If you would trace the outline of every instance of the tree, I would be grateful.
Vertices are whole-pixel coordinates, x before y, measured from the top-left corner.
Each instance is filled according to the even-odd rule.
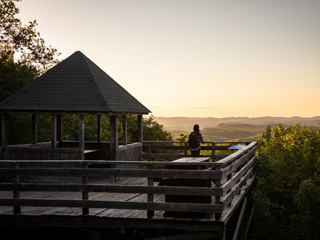
[[[144,140],[157,141],[173,141],[172,134],[164,129],[163,125],[162,125],[158,123],[153,115],[151,115],[148,117],[143,119],[143,128]]]
[[[44,40],[40,37],[40,33],[36,29],[37,24],[36,20],[32,21],[27,25],[22,25],[21,20],[16,17],[20,10],[16,7],[15,3],[21,0],[0,0],[0,102],[8,97],[30,82],[36,77],[58,63],[57,57],[60,55],[57,50],[51,47],[47,47]],[[9,140],[10,144],[27,143],[31,141],[30,125],[25,123],[30,121],[30,116],[26,115],[10,115],[9,122],[10,133]],[[47,135],[50,130],[39,129],[38,139],[47,139]],[[47,121],[45,116],[39,116],[39,121]]]
[[[36,69],[38,73],[44,72],[58,63],[57,56],[61,55],[57,51],[57,50],[51,47],[47,47],[44,40],[40,37],[40,33],[36,30],[37,22],[36,20],[30,21],[28,25],[22,25],[22,21],[15,16],[21,11],[16,7],[15,2],[18,2],[22,0],[0,0],[0,42],[1,58],[13,55],[19,65],[24,65]]]
[[[257,239],[318,239],[320,226],[319,215],[319,211],[313,211],[319,208],[319,189],[320,167],[320,132],[307,128],[303,128],[299,125],[285,129],[282,125],[280,125],[273,129],[269,126],[264,133],[258,140],[257,159],[257,181],[252,196],[257,205],[256,217],[254,226]]]
[[[163,125],[162,125],[158,123],[153,115],[151,115],[143,119],[143,139],[147,141],[172,141],[172,134],[164,129]],[[137,122],[137,116],[128,116],[127,120],[127,124],[128,142],[136,142],[137,140],[138,135]]]

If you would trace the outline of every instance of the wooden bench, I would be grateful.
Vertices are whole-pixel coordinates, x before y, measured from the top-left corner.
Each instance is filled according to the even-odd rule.
[[[179,186],[184,187],[182,186],[197,187],[211,187],[211,179],[194,179],[172,178],[166,178],[160,180],[159,185],[166,186]],[[211,204],[211,196],[201,196],[171,195],[165,194],[165,202],[186,203],[200,203]],[[208,214],[203,212],[184,212],[166,211],[164,214],[165,217],[171,217],[194,218],[201,218],[208,217]],[[210,157],[184,157],[177,160],[172,161],[174,162],[197,163],[204,162],[208,162],[210,159]],[[199,166],[193,164],[191,165],[172,165],[168,168],[173,169],[181,169],[182,171],[186,169],[191,170],[204,170],[206,169]]]

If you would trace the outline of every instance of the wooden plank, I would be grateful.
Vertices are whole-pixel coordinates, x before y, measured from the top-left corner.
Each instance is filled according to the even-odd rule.
[[[229,164],[235,159],[237,158],[250,149],[256,146],[258,144],[255,142],[253,142],[251,143],[245,147],[235,152],[227,157],[223,159],[216,163],[223,166],[227,166]]]
[[[140,147],[141,147],[144,145],[140,142],[136,142],[138,143],[133,143],[125,145],[120,145],[119,147],[119,151],[122,151],[135,148]]]
[[[85,143],[84,138],[85,134],[84,129],[84,115],[79,115],[79,149],[81,153],[81,159],[84,160],[84,155]]]
[[[104,168],[106,169],[99,168],[95,169],[91,168],[87,169],[70,168],[52,169],[47,168],[35,169],[19,168],[21,169],[2,168],[0,170],[0,174],[6,177],[19,175],[22,176],[65,176],[80,177],[86,175],[86,176],[105,177],[146,177],[161,178],[165,177],[170,178],[201,179],[221,179],[223,172],[214,170],[209,171],[191,170],[167,169],[122,169]]]
[[[53,149],[45,148],[41,148],[29,147],[31,148],[23,147],[13,147],[9,146],[7,150],[11,152],[37,152],[48,153],[46,152],[53,153],[65,153],[63,152],[70,153],[76,153],[80,151],[79,149],[69,148],[59,148]],[[20,160],[20,161],[24,161],[24,160]],[[25,160],[26,161],[27,161],[27,159]],[[53,160],[52,158],[51,160]]]
[[[222,186],[224,193],[228,192],[238,181],[250,168],[252,168],[255,163],[256,159],[255,155],[242,169],[238,172],[229,180]]]
[[[123,137],[123,145],[127,145],[127,115],[123,115],[122,117],[122,121]]]
[[[32,142],[33,144],[37,144],[38,140],[37,133],[37,114],[32,114]]]
[[[97,115],[97,142],[100,143],[101,143],[101,115]]]
[[[52,122],[51,137],[51,143],[52,149],[56,149],[57,147],[57,115],[52,115]]]
[[[151,162],[143,161],[124,161],[118,160],[120,161],[100,160],[44,160],[46,161],[40,160],[0,160],[0,165],[3,164],[14,164],[16,163],[25,164],[20,166],[26,166],[30,163],[37,163],[45,165],[49,163],[63,164],[68,163],[75,164],[79,164],[79,168],[83,163],[94,164],[108,165],[112,164],[117,165],[117,164],[136,165],[141,167],[142,166],[150,166],[163,167],[172,165],[185,166],[201,166],[212,167],[217,166],[217,162],[187,162],[189,163],[184,162],[164,161],[149,161]]]
[[[8,129],[8,115],[6,114],[2,114],[2,147],[7,148],[9,144]]]
[[[220,220],[226,224],[232,216],[234,212],[235,212],[242,201],[246,195],[246,194],[250,189],[254,182],[255,178],[256,177],[253,177],[249,179],[248,178],[247,185],[243,187],[243,188],[239,195],[238,193],[232,200],[232,204],[229,206],[224,208],[224,211]]]
[[[202,240],[206,240],[215,239],[222,236],[222,233],[212,232],[190,232],[192,233],[183,234],[179,234],[163,237],[150,238],[147,240],[165,240],[195,240],[193,239]]]
[[[222,205],[218,204],[205,204],[183,203],[173,203],[165,202],[167,203],[143,202],[133,202],[111,201],[104,201],[82,200],[58,200],[30,199],[0,199],[0,205],[5,206],[29,206],[52,207],[65,207],[88,208],[107,208],[126,209],[149,210],[177,211],[200,212],[222,212]]]
[[[111,115],[110,118],[110,156],[112,160],[118,160],[118,148],[119,144],[118,139],[118,116],[116,115]]]
[[[151,219],[129,218],[111,218],[105,217],[105,218],[93,216],[75,216],[55,215],[33,216],[16,215],[18,216],[0,216],[0,225],[3,227],[37,227],[35,228],[44,227],[61,227],[94,228],[101,228],[105,229],[112,228],[133,228],[172,229],[205,231],[223,231],[223,223],[219,222],[205,221],[203,220],[197,221],[173,219]]]
[[[253,173],[253,169],[251,169],[251,170],[247,172],[241,180],[233,186],[231,191],[224,197],[223,202],[223,203],[225,207],[229,205],[232,200],[238,193],[242,187],[243,186],[247,184],[247,180],[251,177]]]
[[[211,157],[184,157],[173,161],[174,163],[181,162],[189,163],[193,163],[196,162],[194,163],[209,161]]]
[[[143,142],[143,117],[142,115],[138,115],[137,121],[138,129],[138,142]]]

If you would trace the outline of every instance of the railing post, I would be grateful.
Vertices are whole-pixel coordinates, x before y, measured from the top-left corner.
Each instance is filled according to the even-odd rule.
[[[149,218],[153,218],[154,216],[154,210],[148,210],[147,213],[147,217]],[[148,178],[148,187],[153,186],[154,186],[154,179],[149,177]],[[148,194],[148,203],[151,202],[155,201],[154,200],[154,198],[153,194]]]
[[[143,142],[143,119],[142,115],[138,115],[138,142]]]
[[[118,146],[119,148],[118,133],[118,116],[116,115],[111,115],[110,118],[110,154],[111,160],[119,160],[118,157],[119,157],[118,150],[119,152]]]
[[[58,148],[57,147],[57,115],[52,115],[52,122],[51,137],[51,143],[52,149]]]
[[[187,157],[188,145],[188,143],[186,142],[184,142],[184,156]]]
[[[222,186],[221,181],[221,179],[216,179],[215,182],[215,187],[221,188],[220,187]],[[222,204],[221,201],[221,197],[219,196],[215,196],[215,204]],[[220,220],[221,216],[221,213],[215,213],[215,218],[216,220]],[[216,166],[215,170],[220,171],[221,169],[221,167],[220,166]]]
[[[37,144],[38,140],[37,133],[37,116],[36,114],[32,114],[32,132],[33,144]]]
[[[154,179],[150,177],[148,177],[148,187],[151,187],[149,186],[153,187],[154,185]],[[148,203],[151,202],[155,201],[154,200],[154,198],[153,194],[148,194],[147,196],[148,200],[147,198]],[[147,213],[147,217],[149,218],[153,218],[154,216],[154,211],[152,210],[148,210]],[[149,144],[148,149],[150,146],[150,154],[151,154],[151,144]],[[151,166],[149,167],[147,168],[149,169],[153,167]],[[151,161],[151,157],[150,160],[148,161]],[[150,155],[148,155],[150,156],[152,155]]]
[[[88,177],[87,175],[83,175],[82,178],[82,185],[84,188],[88,182]],[[82,192],[82,200],[88,200],[89,198],[89,193],[87,192]],[[82,214],[85,215],[89,214],[89,208],[82,208]],[[88,167],[88,163],[83,163],[82,166],[83,169],[87,169]]]
[[[216,148],[216,144],[214,143],[212,143],[212,160],[214,163],[216,156],[215,152]]]
[[[148,146],[148,161],[152,161],[151,154],[151,143],[149,143]]]
[[[81,152],[81,160],[84,160],[85,141],[84,124],[84,115],[79,115],[79,148]]]
[[[9,140],[7,139],[9,139],[8,135],[9,137],[8,130],[8,116],[7,114],[3,114],[2,117],[2,147],[7,148],[9,144]]]
[[[13,198],[15,199],[19,199],[20,197],[20,191],[18,190],[14,190],[13,193]],[[20,214],[21,212],[21,207],[19,206],[14,206],[13,208],[14,214]],[[18,174],[13,177],[13,184],[19,184],[20,180],[20,178]],[[15,166],[16,170],[17,169],[19,168],[19,164],[18,162]]]
[[[97,115],[97,142],[100,143],[101,143],[101,115]]]
[[[123,115],[122,118],[123,123],[122,121],[123,135],[123,145],[127,145],[127,130],[128,132],[127,127],[127,115]]]

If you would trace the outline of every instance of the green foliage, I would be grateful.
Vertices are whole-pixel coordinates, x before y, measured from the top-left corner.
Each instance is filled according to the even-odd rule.
[[[79,139],[79,115],[73,115],[69,114],[71,115],[63,115],[63,140],[66,141],[78,141]],[[85,141],[97,141],[97,115],[85,115],[84,117],[85,135]],[[110,140],[110,121],[109,116],[102,115],[101,118],[101,141],[106,142]]]
[[[187,142],[188,140],[189,135],[185,133],[180,133],[177,139],[177,141],[182,142]]]
[[[143,119],[143,140],[148,141],[172,141],[172,137],[171,133],[165,130],[163,126],[157,122],[155,116],[151,115]],[[128,142],[136,142],[138,137],[138,132],[137,125],[138,121],[137,116],[128,116],[127,119],[127,126]]]
[[[42,73],[50,68],[58,62],[57,58],[60,54],[54,48],[46,46],[44,40],[40,37],[40,33],[36,31],[37,22],[34,20],[27,25],[23,25],[20,19],[15,16],[20,12],[15,4],[18,0],[0,0],[0,102],[4,100],[20,89]],[[31,132],[31,119],[30,115],[10,115],[9,122],[9,141],[11,144],[30,143],[32,139]],[[48,141],[48,133],[52,133],[50,129],[42,128],[43,124],[39,124],[38,135],[39,142],[43,140]],[[38,121],[43,122],[48,122],[47,116],[41,116]]]
[[[46,46],[44,40],[40,37],[40,33],[36,30],[37,22],[36,20],[28,22],[28,25],[23,25],[20,19],[16,17],[20,10],[16,7],[15,3],[21,0],[0,0],[0,43],[1,57],[14,55],[15,58],[18,64],[37,69],[37,71],[45,71],[55,65],[58,61],[56,58],[59,54],[56,49]]]
[[[153,115],[151,115],[148,117],[143,119],[143,134],[144,140],[149,141],[147,140],[158,141],[172,141],[173,139],[171,133],[166,131],[162,125],[158,123]]]
[[[318,229],[320,229],[319,221],[313,221],[312,223],[306,220],[315,219],[319,217],[319,210],[315,213],[310,209],[319,209],[319,185],[315,184],[319,182],[320,166],[320,162],[319,158],[320,150],[320,136],[319,132],[312,129],[302,128],[299,124],[285,129],[282,125],[272,129],[269,125],[264,133],[258,140],[257,156],[258,160],[257,167],[258,179],[252,195],[254,200],[258,205],[256,213],[255,230],[258,239],[318,239]]]
[[[24,65],[19,64],[14,62],[13,57],[13,55],[4,55],[0,57],[0,102],[4,100],[18,90],[34,79],[36,77],[37,73],[35,69],[31,67]]]

